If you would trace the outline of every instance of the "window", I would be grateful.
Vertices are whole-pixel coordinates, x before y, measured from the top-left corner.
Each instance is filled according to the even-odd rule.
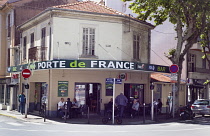
[[[23,60],[27,59],[26,58],[26,50],[27,40],[26,35],[23,39]]]
[[[34,33],[31,33],[30,38],[31,38],[30,41],[30,46],[31,48],[34,47]]]
[[[195,72],[196,68],[196,64],[195,61],[196,63],[196,58],[195,54],[189,54],[188,63],[189,64],[188,69],[189,72]]]
[[[7,20],[7,28],[8,26],[7,31],[7,37],[10,37],[11,36],[11,32],[10,21],[10,15],[9,13]]]
[[[202,59],[202,68],[206,69],[206,58],[204,59]]]
[[[93,28],[83,28],[83,55],[95,55],[95,50],[94,52],[95,44],[95,29]]]
[[[41,34],[41,46],[44,47],[45,47],[45,43],[46,31],[46,27],[44,27],[43,29],[42,27]]]
[[[140,50],[140,35],[138,34],[134,34],[133,37],[133,59],[138,60],[141,58],[139,57],[140,55],[139,56]]]

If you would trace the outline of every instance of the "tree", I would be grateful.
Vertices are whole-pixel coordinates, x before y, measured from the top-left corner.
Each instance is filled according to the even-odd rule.
[[[178,81],[177,86],[179,91],[180,78],[181,79],[182,66],[184,59],[185,56],[188,51],[193,45],[194,44],[198,42],[198,38],[202,35],[204,35],[205,32],[210,25],[210,7],[210,0],[134,0],[129,7],[130,9],[134,11],[134,13],[138,14],[138,19],[146,21],[147,20],[154,20],[156,26],[161,24],[168,19],[174,26],[177,36],[176,35],[177,43],[176,48],[170,50],[167,56],[166,57],[171,60],[172,64],[177,64],[179,67],[178,77]],[[132,1],[130,0],[122,0],[125,1]]]

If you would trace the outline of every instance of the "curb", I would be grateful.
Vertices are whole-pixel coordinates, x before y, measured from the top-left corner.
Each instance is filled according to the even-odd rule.
[[[0,113],[1,116],[5,116],[17,119],[17,117],[10,115]]]

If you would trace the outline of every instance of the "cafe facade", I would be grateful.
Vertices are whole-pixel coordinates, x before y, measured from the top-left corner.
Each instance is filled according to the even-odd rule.
[[[150,49],[151,31],[154,27],[153,25],[116,11],[102,5],[89,1],[72,4],[57,6],[47,9],[17,28],[21,32],[20,57],[21,64],[7,68],[7,72],[12,75],[16,74],[18,78],[15,87],[19,89],[18,94],[24,92],[27,96],[29,112],[40,111],[40,106],[44,101],[47,105],[47,112],[48,116],[56,116],[57,110],[57,104],[61,98],[70,99],[76,98],[80,105],[87,104],[87,99],[91,99],[90,110],[92,113],[99,114],[103,112],[104,106],[113,96],[113,84],[107,81],[115,79],[122,79],[114,86],[115,97],[122,92],[130,100],[134,99],[139,99],[141,103],[151,103],[150,76],[150,72],[158,72],[169,73],[169,66],[163,66],[150,64]],[[31,75],[28,79],[24,79],[21,72],[25,69],[31,69]],[[26,84],[29,84],[29,89],[24,88]],[[78,8],[80,7],[89,7],[87,8]]]

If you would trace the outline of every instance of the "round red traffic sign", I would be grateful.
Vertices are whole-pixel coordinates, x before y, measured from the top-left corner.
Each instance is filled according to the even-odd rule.
[[[26,69],[22,70],[22,76],[25,78],[29,78],[31,75],[31,71],[29,69]]]
[[[171,73],[177,73],[179,69],[178,65],[174,64],[172,64],[169,69]]]

